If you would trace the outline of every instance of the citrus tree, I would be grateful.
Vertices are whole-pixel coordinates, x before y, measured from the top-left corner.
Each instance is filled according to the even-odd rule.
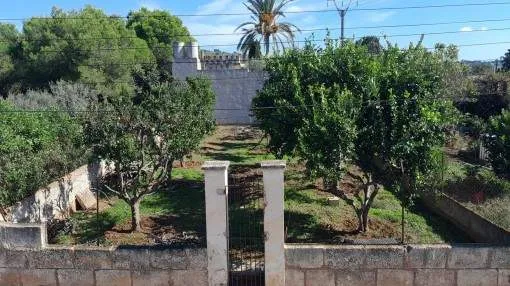
[[[268,59],[267,70],[270,78],[254,100],[254,112],[263,130],[270,136],[269,149],[278,156],[297,155],[305,162],[309,173],[328,182],[328,187],[353,207],[359,222],[358,230],[364,232],[368,230],[368,217],[371,206],[383,185],[399,193],[405,206],[423,180],[434,168],[434,155],[442,145],[444,138],[444,128],[449,122],[452,105],[450,101],[441,99],[439,95],[444,85],[440,75],[444,66],[443,54],[428,51],[422,47],[411,46],[405,50],[390,46],[377,54],[369,52],[366,46],[349,43],[339,46],[330,43],[324,51],[309,46],[303,50],[289,52],[282,56]],[[349,169],[351,162],[363,169],[361,174],[351,173],[352,177],[359,180],[359,189],[351,193],[345,193],[338,183]]]
[[[140,203],[144,197],[157,191],[169,185],[173,161],[181,158],[198,147],[203,137],[214,128],[214,95],[209,81],[204,79],[190,79],[185,82],[162,83],[134,97],[126,94],[116,96],[90,106],[89,118],[86,123],[86,137],[93,150],[94,157],[105,161],[107,166],[112,166],[111,171],[110,181],[104,184],[106,191],[116,195],[130,206],[132,216],[131,223],[131,230],[141,231]]]

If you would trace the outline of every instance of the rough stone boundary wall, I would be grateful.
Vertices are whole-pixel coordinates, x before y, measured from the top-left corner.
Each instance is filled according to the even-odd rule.
[[[39,190],[33,195],[26,198],[10,208],[9,209],[8,221],[16,223],[32,223],[48,221],[54,218],[64,218],[68,213],[76,210],[75,199],[77,194],[85,192],[90,192],[98,181],[105,173],[105,168],[104,164],[98,163],[83,166],[65,176],[58,180]],[[91,196],[95,199],[95,194]]]
[[[185,249],[175,250],[152,247],[128,248],[80,248],[76,247],[62,248],[53,247],[42,250],[30,250],[24,249],[0,250],[0,285],[4,286],[19,285],[25,286],[46,285],[65,286],[69,285],[78,286],[150,286],[154,285],[177,286],[207,286],[207,259],[205,249]]]
[[[288,245],[286,247],[286,285],[293,286],[310,286],[314,285],[329,286],[355,286],[359,285],[366,286],[376,285],[385,286],[410,285],[456,285],[460,286],[479,285],[497,286],[510,285],[510,247],[495,247],[476,245],[418,245],[396,246],[334,246],[312,245]]]
[[[481,243],[488,243],[502,245],[510,245],[510,232],[503,228],[498,226],[474,212],[455,200],[443,194],[436,196],[423,197],[423,200],[430,210],[436,213],[454,224],[465,232],[475,241]]]

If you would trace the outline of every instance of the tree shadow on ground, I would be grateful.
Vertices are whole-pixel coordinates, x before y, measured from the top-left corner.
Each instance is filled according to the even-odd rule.
[[[451,223],[444,218],[434,213],[426,207],[424,203],[419,199],[409,209],[410,212],[417,214],[423,217],[429,226],[432,228],[434,233],[438,234],[443,241],[447,243],[469,243],[473,242],[466,233],[461,230]]]

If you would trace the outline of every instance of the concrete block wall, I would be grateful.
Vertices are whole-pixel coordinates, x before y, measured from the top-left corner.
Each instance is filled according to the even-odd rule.
[[[396,246],[335,246],[313,245],[288,245],[286,247],[286,285],[293,286],[310,286],[314,285],[329,286],[354,286],[359,285],[366,286],[431,285],[438,286],[442,285],[461,286],[471,285],[492,286],[510,285],[510,247],[494,247],[479,245],[418,245]]]
[[[77,285],[98,286],[154,285],[169,286],[200,286],[207,285],[207,259],[205,249],[182,249],[176,250],[161,248],[142,247],[138,248],[104,248],[53,247],[40,250],[16,249],[0,249],[0,285],[5,286],[15,285],[30,286],[40,285],[51,286]]]

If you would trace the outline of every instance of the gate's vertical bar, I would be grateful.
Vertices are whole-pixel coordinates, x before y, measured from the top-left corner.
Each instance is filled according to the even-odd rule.
[[[228,228],[227,216],[228,208],[227,204],[228,190],[228,171],[229,161],[206,161],[202,167],[205,173],[205,192],[207,245],[208,267],[208,281],[210,286],[224,286],[228,285]]]
[[[284,172],[286,165],[285,161],[266,161],[261,163],[261,167],[263,172],[264,196],[265,205],[264,214],[264,232],[266,237],[265,244],[265,285],[272,286],[285,286],[285,264],[284,241]]]

